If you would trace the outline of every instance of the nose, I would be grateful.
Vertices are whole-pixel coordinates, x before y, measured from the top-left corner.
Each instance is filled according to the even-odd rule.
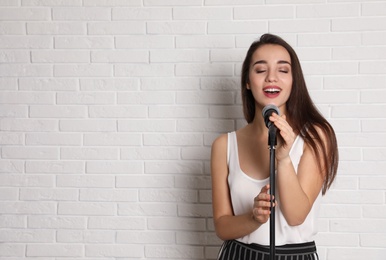
[[[266,82],[276,82],[277,80],[277,76],[275,71],[273,70],[269,70],[266,77]]]

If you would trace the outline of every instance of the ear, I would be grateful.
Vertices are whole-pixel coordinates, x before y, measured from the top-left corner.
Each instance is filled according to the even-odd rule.
[[[250,86],[248,82],[246,85],[246,87],[249,91],[250,90]]]

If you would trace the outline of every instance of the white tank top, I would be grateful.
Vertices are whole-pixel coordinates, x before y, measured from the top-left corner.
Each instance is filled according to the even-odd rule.
[[[246,213],[251,212],[254,199],[258,194],[264,185],[269,184],[269,178],[262,180],[253,179],[247,175],[241,170],[239,162],[236,132],[232,132],[228,134],[228,146],[227,157],[229,173],[228,176],[228,182],[230,189],[231,198],[234,214],[239,215]],[[280,209],[280,196],[276,195],[279,206],[275,208],[275,241],[276,245],[282,245],[296,243],[301,243],[313,241],[317,232],[316,225],[316,221],[321,199],[321,191],[314,203],[312,208],[304,222],[300,225],[296,226],[290,226],[285,219]],[[269,245],[269,220],[256,230],[248,235],[247,235],[236,240],[247,244],[256,243],[262,245]],[[297,172],[298,165],[303,152],[304,140],[298,135],[290,151],[290,157],[296,172]]]

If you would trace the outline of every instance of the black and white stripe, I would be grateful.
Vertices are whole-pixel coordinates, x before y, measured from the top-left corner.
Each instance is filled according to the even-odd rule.
[[[235,240],[231,240],[229,241],[225,241],[220,249],[218,260],[269,260],[269,246],[263,246],[255,244],[245,244]],[[319,260],[316,250],[315,242],[307,242],[309,243],[293,244],[281,246],[276,246],[275,250],[276,254],[276,260]]]

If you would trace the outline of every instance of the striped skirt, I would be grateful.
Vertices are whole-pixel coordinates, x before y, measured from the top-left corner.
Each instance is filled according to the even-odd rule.
[[[241,242],[234,240],[224,241],[219,253],[218,260],[270,260],[270,247],[256,244],[245,244]],[[319,259],[317,254],[316,247],[314,242],[309,242],[305,243],[297,244],[292,244],[280,246],[275,246],[275,252],[276,260],[317,260]]]

